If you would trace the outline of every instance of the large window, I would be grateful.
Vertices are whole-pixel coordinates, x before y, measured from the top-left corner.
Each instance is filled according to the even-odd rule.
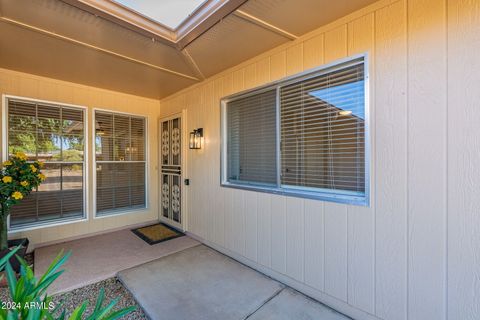
[[[7,129],[6,127],[8,156],[16,152],[22,152],[26,154],[29,161],[42,161],[46,163],[43,172],[46,176],[46,180],[35,190],[19,204],[12,208],[10,219],[10,227],[14,229],[67,220],[84,218],[85,213],[84,206],[85,199],[84,194],[85,150],[84,142],[85,132],[85,116],[84,109],[41,102],[12,98],[7,98],[6,102]]]
[[[146,207],[146,157],[145,153],[146,139],[146,118],[123,114],[100,111],[95,111],[95,148],[96,170],[96,212],[97,216],[114,214],[127,210]]]
[[[366,81],[364,56],[350,61],[288,79],[269,86],[223,99],[222,104],[223,151],[222,158],[222,185],[266,191],[278,193],[343,202],[362,204],[368,204],[368,159],[367,154]]]

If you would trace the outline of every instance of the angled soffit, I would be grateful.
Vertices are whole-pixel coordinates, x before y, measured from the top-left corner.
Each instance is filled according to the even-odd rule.
[[[132,61],[101,51],[95,50],[85,46],[73,44],[68,41],[45,34],[26,28],[19,27],[13,24],[0,22],[0,67],[8,69],[91,86],[150,98],[159,99],[191,85],[199,81],[171,73],[162,71],[147,65]]]
[[[275,33],[268,29],[246,21],[234,14],[225,18],[213,27],[207,32],[198,37],[197,40],[191,43],[184,49],[194,60],[204,77],[209,77],[241,62],[260,54],[270,49],[289,41],[285,35]]]
[[[310,31],[325,25],[352,12],[356,11],[377,1],[367,0],[296,0],[291,1],[287,0],[249,0],[238,10],[244,13],[255,17],[260,20],[265,21],[281,29],[286,30],[294,34],[302,35]]]
[[[0,0],[0,67],[57,79],[158,99],[165,97],[286,42],[294,40],[302,34],[333,21],[375,1],[371,0],[256,0],[207,0],[174,30],[110,0]]]

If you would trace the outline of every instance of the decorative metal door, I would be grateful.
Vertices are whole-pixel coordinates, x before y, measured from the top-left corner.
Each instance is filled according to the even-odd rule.
[[[181,117],[177,117],[161,121],[161,213],[162,219],[167,223],[177,227],[182,227],[182,166],[182,148]]]

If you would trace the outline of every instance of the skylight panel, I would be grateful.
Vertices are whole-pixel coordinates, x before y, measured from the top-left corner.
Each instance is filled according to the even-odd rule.
[[[205,0],[131,0],[116,0],[114,1],[140,14],[158,22],[172,29],[176,28],[198,8]]]

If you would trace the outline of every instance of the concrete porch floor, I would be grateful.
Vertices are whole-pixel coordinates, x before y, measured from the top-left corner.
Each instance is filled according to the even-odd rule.
[[[268,319],[275,320],[343,320],[350,319],[343,315],[246,266],[220,253],[205,246],[200,245],[172,254],[151,262],[126,270],[119,272],[118,277],[130,291],[149,317],[153,320],[186,320],[190,319],[201,320],[239,320],[243,319],[260,320]]]
[[[151,319],[174,320],[188,319],[203,320],[238,320],[242,319],[261,320],[345,320],[349,318],[246,266],[186,236],[164,242],[151,246],[136,236],[128,229],[35,249],[35,272],[37,276],[43,273],[51,262],[61,250],[72,251],[72,255],[65,265],[66,272],[55,282],[50,294],[68,291],[117,276],[131,293],[145,312]]]
[[[39,276],[45,272],[50,264],[60,251],[72,251],[72,255],[64,266],[65,273],[54,282],[49,291],[50,294],[65,292],[107,279],[115,276],[118,272],[194,246],[199,245],[197,241],[189,237],[185,236],[156,244],[151,246],[133,233],[128,229],[113,232],[39,248],[35,249],[35,275]]]

